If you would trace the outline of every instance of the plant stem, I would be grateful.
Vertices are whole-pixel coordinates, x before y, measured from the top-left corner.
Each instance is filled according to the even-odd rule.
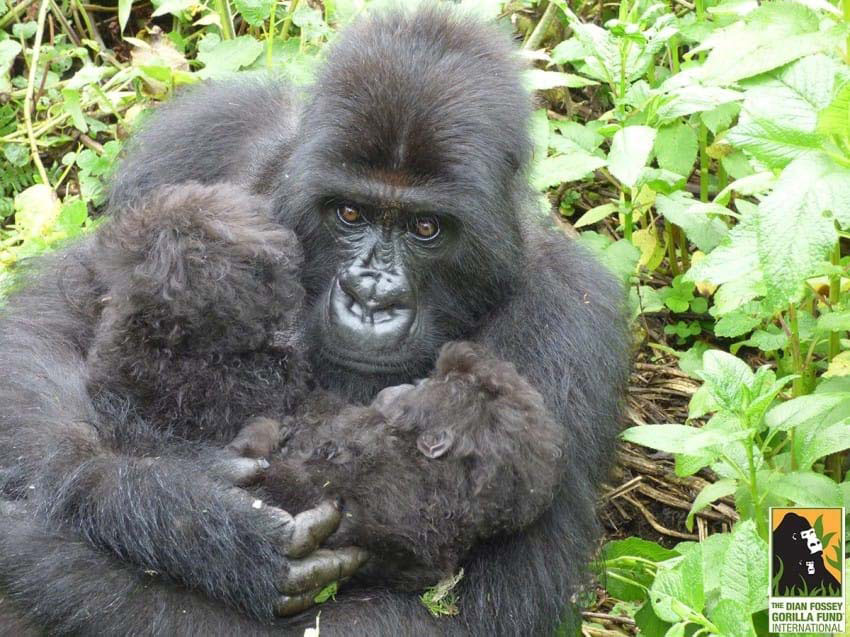
[[[291,2],[285,19],[281,28],[281,35],[284,40],[288,39],[294,13],[296,10],[300,0],[291,0]]]
[[[680,272],[677,256],[676,247],[676,241],[674,234],[673,224],[669,220],[665,220],[665,232],[670,270],[670,274],[674,277],[681,273]]]
[[[762,515],[762,508],[759,499],[759,492],[757,486],[757,475],[753,450],[754,440],[749,439],[746,445],[749,479],[748,479],[750,494],[752,500],[753,512],[758,532],[761,537],[767,539],[767,535],[766,520],[764,515]]]
[[[845,22],[850,22],[850,0],[842,0],[841,4],[842,6],[843,15]],[[845,61],[850,62],[850,35],[847,36],[845,55]]]
[[[25,12],[26,10],[35,0],[23,0],[17,4],[6,14],[0,18],[0,29],[4,28],[9,24],[17,19],[19,15]]]
[[[707,151],[708,130],[704,123],[700,121],[698,133],[699,147],[699,153],[700,175],[699,181],[700,185],[700,201],[704,202],[708,202],[709,168],[709,159]]]
[[[27,87],[24,103],[24,120],[31,151],[31,157],[37,169],[43,184],[49,187],[50,183],[45,169],[40,157],[32,122],[33,99],[35,83],[35,79],[43,36],[47,13],[50,4],[50,0],[41,0],[38,16],[37,25],[32,57],[30,64]]]
[[[830,306],[834,308],[837,304],[839,300],[840,290],[840,275],[831,275],[829,278],[829,300]],[[839,353],[840,347],[840,334],[836,331],[830,332],[829,341],[828,357],[830,361]],[[837,241],[831,255],[831,262],[834,266],[838,266],[841,258],[840,247],[840,242]]]
[[[277,3],[278,0],[273,0],[271,7],[269,21],[269,26],[266,45],[266,65],[267,69],[272,69],[273,53],[273,45],[275,30],[275,18]]]
[[[522,46],[523,50],[533,50],[538,48],[555,18],[557,7],[554,2],[549,2],[540,20]]]
[[[622,194],[624,205],[624,238],[630,242],[632,241],[633,223],[633,212],[632,203],[630,199],[630,195],[628,190],[624,190]]]
[[[792,393],[793,397],[799,397],[805,393],[804,384],[804,376],[805,372],[799,338],[799,325],[796,306],[793,303],[788,305],[789,331],[789,346],[790,346],[794,371],[798,376],[792,383]]]
[[[223,41],[224,40],[234,39],[234,30],[228,0],[215,0],[214,4],[221,23],[221,33]]]

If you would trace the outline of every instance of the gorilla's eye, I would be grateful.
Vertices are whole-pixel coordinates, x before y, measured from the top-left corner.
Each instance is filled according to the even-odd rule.
[[[363,220],[363,216],[359,210],[350,205],[345,204],[337,206],[337,216],[344,224],[351,225],[357,225]]]
[[[432,240],[437,237],[440,231],[439,223],[435,217],[417,217],[414,221],[412,229],[413,234],[419,239],[425,241]]]

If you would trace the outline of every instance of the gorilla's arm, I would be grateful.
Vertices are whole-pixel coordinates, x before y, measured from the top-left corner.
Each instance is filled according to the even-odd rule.
[[[186,582],[257,616],[271,617],[294,599],[337,577],[310,578],[290,574],[290,558],[308,555],[337,522],[339,513],[327,506],[298,520],[273,507],[254,508],[254,499],[235,491],[203,469],[216,464],[199,443],[190,454],[180,454],[150,427],[117,408],[105,413],[96,409],[87,392],[85,355],[98,315],[99,288],[87,266],[89,243],[41,260],[39,270],[0,310],[0,364],[6,376],[0,386],[0,491],[13,498],[30,500],[58,534],[67,528],[122,559]],[[329,562],[318,568],[336,575],[337,557],[304,557],[305,564],[315,566],[314,560]],[[292,597],[280,596],[283,586]],[[44,580],[44,588],[57,585]]]

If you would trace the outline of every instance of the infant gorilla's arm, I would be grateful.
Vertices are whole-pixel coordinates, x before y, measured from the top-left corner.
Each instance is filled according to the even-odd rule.
[[[332,417],[313,412],[290,420],[283,436],[289,436],[284,452],[273,460],[263,482],[274,503],[298,511],[332,495],[343,497],[344,519],[329,545],[355,544],[369,549],[374,556],[362,574],[403,589],[421,589],[452,573],[474,545],[492,536],[525,528],[549,507],[560,481],[566,434],[551,418],[541,397],[513,367],[469,343],[459,342],[444,345],[432,376],[416,385],[387,388],[367,407],[351,407]],[[262,420],[249,426],[258,449],[267,449],[278,436],[268,421]]]

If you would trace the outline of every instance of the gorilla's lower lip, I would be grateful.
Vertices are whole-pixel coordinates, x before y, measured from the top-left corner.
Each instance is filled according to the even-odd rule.
[[[321,348],[320,355],[329,362],[360,372],[367,373],[399,373],[404,372],[412,367],[412,360],[408,358],[396,358],[389,360],[385,360],[377,361],[373,358],[368,358],[354,354],[350,352],[341,352],[337,349],[332,349],[326,346]]]

